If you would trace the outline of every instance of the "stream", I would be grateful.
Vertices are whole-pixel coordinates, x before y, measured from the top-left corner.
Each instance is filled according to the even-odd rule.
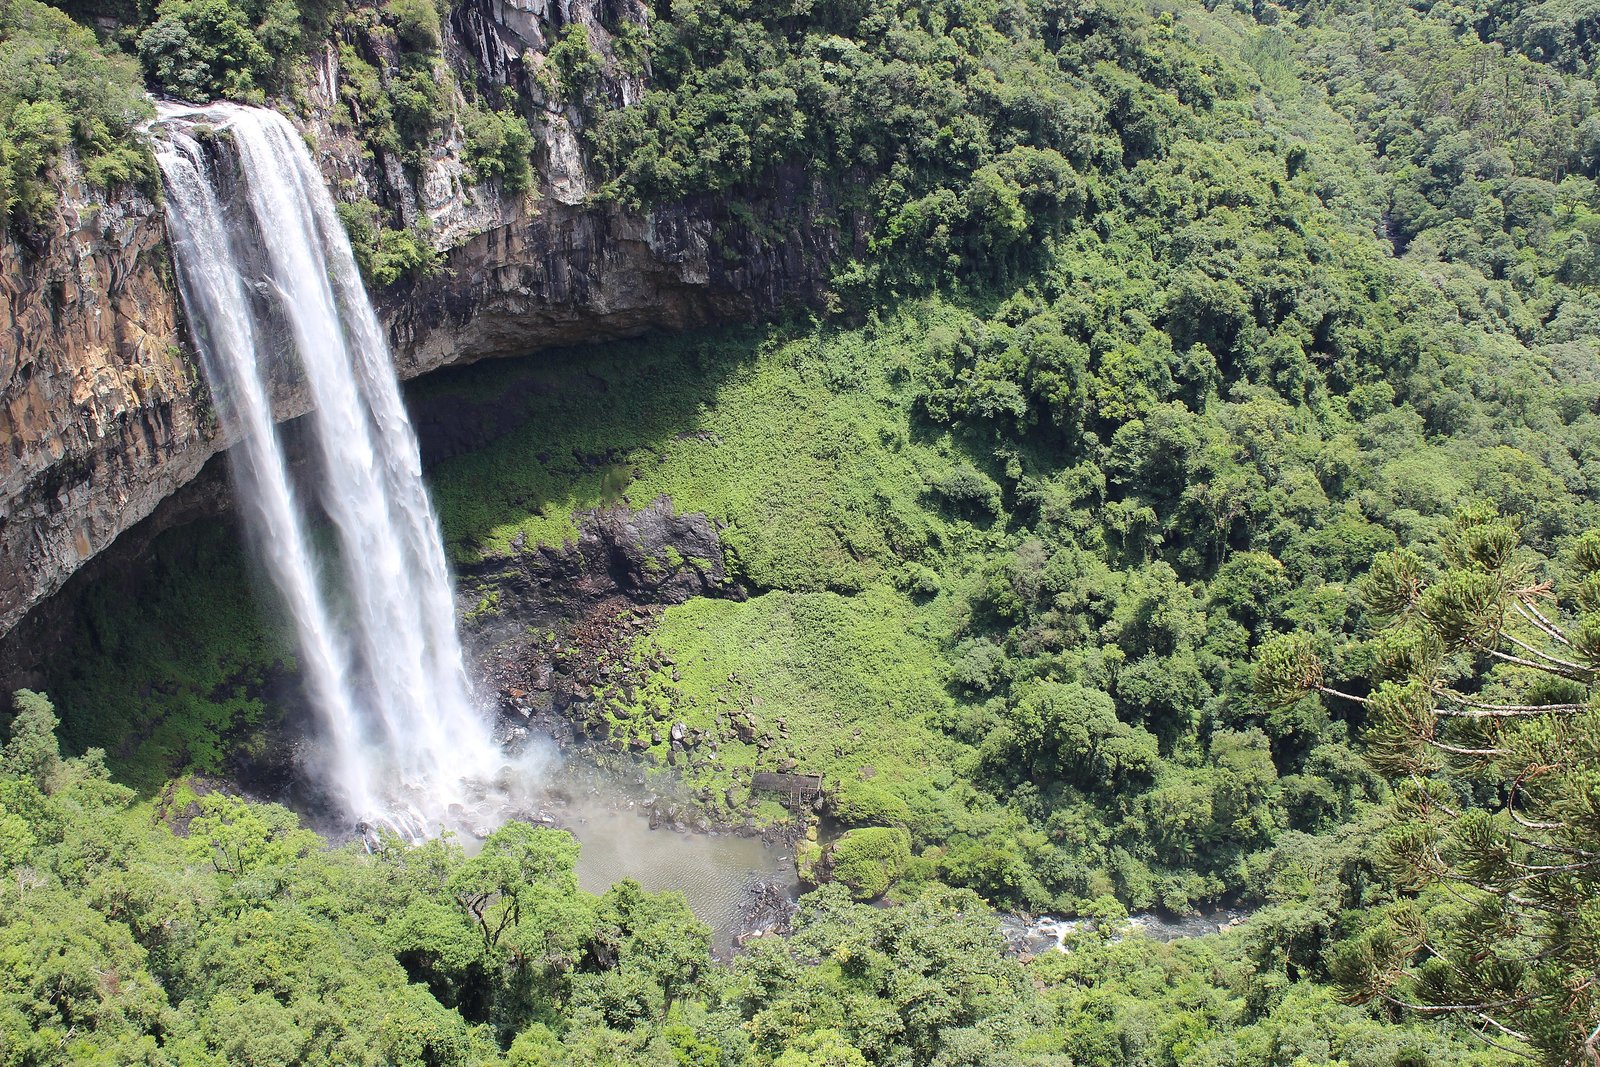
[[[1001,920],[1000,931],[1007,950],[1014,954],[1036,955],[1048,951],[1068,951],[1067,939],[1092,924],[1094,920],[1068,919],[1046,916],[1034,918],[1018,915],[1006,915]],[[1126,923],[1130,928],[1158,941],[1169,942],[1182,938],[1215,934],[1231,928],[1249,916],[1250,911],[1240,908],[1213,908],[1191,916],[1176,916],[1159,913],[1141,913],[1130,916]]]

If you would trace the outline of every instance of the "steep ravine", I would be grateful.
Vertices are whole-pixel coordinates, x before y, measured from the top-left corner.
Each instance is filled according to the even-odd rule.
[[[376,293],[402,375],[409,378],[452,363],[754,317],[821,298],[828,265],[841,243],[819,191],[798,173],[782,174],[769,186],[732,201],[706,197],[635,212],[591,196],[595,184],[582,149],[583,112],[543,98],[536,71],[556,29],[570,21],[584,24],[601,54],[610,57],[598,1],[473,3],[457,6],[445,29],[444,53],[458,72],[514,88],[535,132],[535,191],[520,199],[471,182],[460,138],[452,135],[417,174],[378,164],[341,120],[339,61],[331,45],[317,63],[301,106],[285,108],[317,147],[317,161],[340,198],[372,198],[408,225],[426,217],[433,242],[445,252],[441,270]],[[198,474],[225,446],[190,351],[174,286],[161,207],[133,189],[108,197],[87,188],[68,164],[60,168],[61,205],[52,232],[0,239],[0,325],[7,331],[0,357],[0,636],[8,633],[71,575]],[[306,401],[292,375],[279,368],[274,383],[280,420],[304,413]],[[645,82],[610,63],[603,89],[616,104],[637,98]],[[214,478],[182,510],[207,509],[226,483]]]

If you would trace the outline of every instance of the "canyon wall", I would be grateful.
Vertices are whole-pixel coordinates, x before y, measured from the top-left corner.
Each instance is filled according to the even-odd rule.
[[[444,53],[459,76],[512,89],[535,135],[535,189],[517,198],[473,180],[458,130],[413,173],[376,163],[343,111],[339,53],[330,45],[315,62],[301,103],[285,110],[304,130],[337,197],[372,199],[408,226],[421,223],[444,256],[440,269],[376,293],[403,377],[412,377],[450,363],[761,316],[790,303],[817,303],[839,241],[817,191],[797,172],[733,199],[710,196],[634,212],[594,196],[595,182],[582,145],[584,112],[549,97],[548,83],[536,77],[542,57],[562,25],[582,23],[606,65],[601,88],[615,105],[636,101],[647,88],[647,75],[623,72],[611,55],[600,11],[605,2],[642,21],[648,13],[630,0],[468,0],[454,9],[445,27]],[[226,448],[184,328],[160,206],[136,190],[103,195],[82,184],[70,159],[59,168],[60,204],[54,229],[0,240],[0,321],[9,338],[0,348],[0,636],[5,634],[79,568],[198,474],[209,458]],[[284,420],[304,413],[303,391],[292,381],[277,381],[278,415]]]

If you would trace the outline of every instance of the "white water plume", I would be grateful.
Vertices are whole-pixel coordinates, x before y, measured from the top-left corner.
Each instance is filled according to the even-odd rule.
[[[162,104],[157,154],[164,177],[181,290],[220,417],[234,444],[231,455],[243,511],[295,625],[306,689],[324,725],[319,773],[354,818],[395,827],[410,836],[464,823],[488,791],[503,762],[487,719],[473,703],[455,623],[451,585],[435,514],[422,483],[418,444],[406,413],[388,348],[330,196],[298,132],[275,111],[225,104],[201,108]],[[331,524],[336,551],[324,560],[308,531],[307,507],[298,499],[272,409],[267,366],[275,362],[299,375],[313,407],[307,418],[319,461],[316,498]]]

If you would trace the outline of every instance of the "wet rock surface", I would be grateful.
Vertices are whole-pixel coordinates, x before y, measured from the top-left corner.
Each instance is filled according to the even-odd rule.
[[[0,237],[0,561],[0,635],[9,629],[33,604],[55,592],[70,574],[200,471],[216,433],[195,369],[178,348],[179,320],[171,286],[164,219],[154,201],[134,190],[112,199],[85,187],[68,159],[54,225],[21,238],[10,228]]]
[[[999,928],[1003,945],[1008,954],[1030,958],[1046,952],[1070,951],[1073,937],[1107,928],[1105,921],[1094,919],[1008,914],[1001,917]],[[1249,909],[1234,907],[1208,909],[1191,915],[1176,915],[1160,912],[1137,913],[1109,926],[1130,933],[1141,934],[1162,942],[1227,932],[1243,923],[1252,914]],[[1124,935],[1120,932],[1110,935],[1116,938]]]
[[[561,548],[528,548],[468,570],[461,580],[465,636],[481,682],[481,696],[497,705],[504,730],[551,738],[560,750],[628,775],[644,786],[645,749],[666,743],[668,767],[693,759],[714,758],[718,737],[687,726],[661,711],[637,712],[624,703],[655,674],[670,676],[674,664],[659,654],[639,654],[638,647],[655,629],[664,608],[698,596],[743,598],[746,592],[726,574],[718,529],[705,515],[678,515],[664,496],[637,512],[624,506],[594,510],[580,517],[578,540]],[[684,832],[752,829],[741,822],[717,821],[708,795],[648,796],[640,802],[652,825]],[[497,605],[491,614],[473,614],[466,605],[490,599]]]
[[[491,649],[523,639],[527,630],[572,617],[574,608],[617,609],[681,603],[695,596],[743,596],[742,590],[730,582],[725,569],[720,534],[714,522],[702,514],[677,514],[665,495],[636,511],[621,505],[589,511],[578,517],[578,541],[560,547],[515,545],[513,554],[462,569],[458,577],[468,638],[476,648]],[[497,594],[500,607],[490,617],[475,618],[472,605],[489,593]],[[616,624],[623,629],[638,629],[640,625],[623,619]],[[565,653],[554,649],[558,661]]]

